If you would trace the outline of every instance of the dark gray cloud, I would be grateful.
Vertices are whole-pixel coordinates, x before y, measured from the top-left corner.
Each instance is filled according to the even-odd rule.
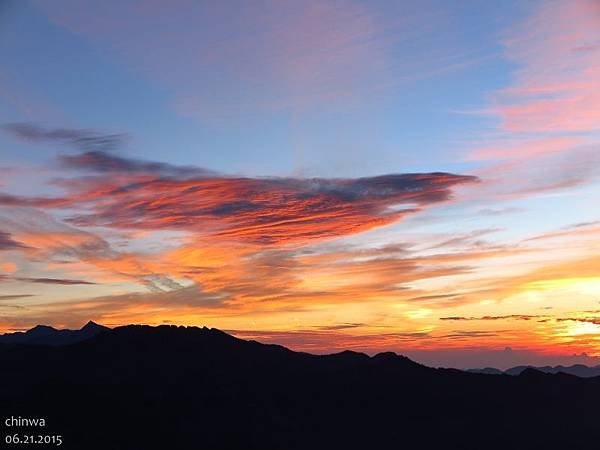
[[[512,315],[489,316],[475,317],[453,316],[445,317],[441,317],[440,320],[457,321],[464,321],[497,320],[528,320],[547,317],[542,315],[529,315],[516,314]]]
[[[15,300],[32,297],[35,295],[33,294],[16,294],[12,295],[0,295],[0,302],[10,300]]]
[[[217,174],[213,171],[195,166],[177,166],[166,163],[147,161],[122,157],[114,155],[105,151],[95,150],[73,155],[63,155],[59,157],[59,162],[62,167],[68,169],[76,169],[84,171],[99,173],[121,173],[158,175],[165,177],[185,178],[210,176]]]
[[[10,234],[2,231],[0,231],[0,251],[5,250],[15,250],[28,248],[27,246],[17,241],[13,240]]]
[[[555,319],[557,322],[572,321],[576,322],[589,323],[597,325],[600,325],[600,317],[560,317]]]
[[[93,285],[97,283],[81,280],[68,279],[56,278],[34,277],[16,277],[5,275],[0,275],[0,282],[4,282],[17,281],[40,284],[70,285]]]
[[[153,174],[168,177],[201,177],[216,174],[212,171],[194,166],[176,166],[165,163],[140,160],[116,156],[111,152],[122,147],[128,138],[126,134],[108,134],[88,129],[54,128],[44,128],[38,125],[30,123],[10,123],[2,127],[14,136],[23,140],[42,143],[47,142],[58,143],[82,152],[75,155],[65,155],[59,156],[59,163],[62,168],[78,170],[95,173],[126,173]]]
[[[14,280],[27,282],[32,283],[47,284],[70,285],[93,285],[97,283],[81,280],[69,279],[55,278],[33,277],[15,277]]]
[[[366,326],[366,324],[362,323],[342,323],[340,324],[331,325],[327,326],[323,326],[317,327],[318,330],[327,331],[332,331],[357,328],[364,326]]]
[[[93,130],[85,129],[55,128],[46,128],[30,123],[12,123],[3,125],[3,128],[16,137],[20,139],[35,142],[50,142],[59,143],[85,152],[102,151],[108,151],[116,149],[122,146],[127,137],[125,134],[104,134]]]

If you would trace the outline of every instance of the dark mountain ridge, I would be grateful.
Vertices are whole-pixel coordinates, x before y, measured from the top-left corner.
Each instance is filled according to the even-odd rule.
[[[63,448],[90,449],[311,449],[417,448],[422,449],[586,449],[600,440],[600,417],[597,406],[600,401],[600,378],[583,379],[563,374],[547,374],[528,368],[518,376],[490,376],[449,369],[432,369],[390,352],[372,356],[348,351],[324,356],[295,352],[283,347],[238,339],[216,329],[168,326],[153,327],[133,325],[104,330],[93,337],[66,345],[0,344],[0,410],[4,416],[45,417],[48,424],[44,432],[63,435]],[[21,433],[41,430],[19,429]]]
[[[575,364],[568,366],[559,365],[555,366],[541,366],[523,365],[510,368],[504,371],[494,368],[487,367],[480,369],[469,369],[466,371],[473,373],[497,375],[520,375],[525,369],[533,369],[545,373],[554,374],[563,373],[584,378],[595,377],[600,376],[600,365],[592,366],[588,366],[580,364]]]
[[[56,329],[50,326],[42,325],[38,325],[28,331],[11,333],[0,335],[0,344],[15,344],[46,345],[53,346],[68,345],[88,339],[101,333],[110,330],[110,328],[97,324],[92,321],[90,321],[79,330],[61,329]]]

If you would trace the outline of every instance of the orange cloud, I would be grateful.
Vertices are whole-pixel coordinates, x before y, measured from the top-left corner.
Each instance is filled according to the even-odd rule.
[[[266,245],[295,243],[354,234],[391,223],[428,205],[448,200],[455,185],[477,181],[474,177],[443,173],[397,174],[366,178],[348,179],[241,178],[210,176],[187,179],[161,178],[137,172],[153,167],[151,163],[125,165],[127,160],[113,157],[110,172],[116,172],[115,176],[65,180],[61,183],[70,191],[70,195],[60,198],[25,198],[6,195],[0,196],[0,204],[11,206],[34,206],[40,208],[85,208],[86,212],[75,215],[68,221],[79,226],[104,226],[123,229],[172,230],[186,230],[220,239],[256,243]],[[106,157],[95,169],[107,171]]]

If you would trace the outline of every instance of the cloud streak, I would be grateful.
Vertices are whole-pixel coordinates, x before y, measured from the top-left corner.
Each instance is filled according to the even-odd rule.
[[[510,85],[493,93],[491,105],[484,111],[499,120],[494,140],[487,138],[471,152],[467,160],[495,161],[478,169],[475,173],[485,180],[485,185],[476,193],[489,199],[494,196],[500,200],[514,200],[566,190],[598,182],[597,169],[600,164],[599,152],[600,144],[596,133],[600,127],[600,53],[598,24],[600,20],[600,7],[595,0],[554,0],[536,5],[528,17],[506,30],[502,42],[506,58],[516,66]]]
[[[97,283],[83,280],[65,279],[54,278],[34,277],[15,277],[3,275],[0,275],[0,282],[4,282],[19,281],[28,283],[41,284],[66,285],[64,286],[75,285],[93,285]]]
[[[17,138],[28,141],[39,143],[56,143],[70,147],[78,150],[94,152],[97,151],[108,151],[116,149],[122,146],[126,139],[126,135],[122,134],[103,134],[93,130],[83,129],[59,128],[44,128],[34,124],[28,123],[13,123],[9,124],[5,124],[3,128]]]
[[[493,316],[471,317],[456,316],[444,317],[440,317],[440,320],[455,321],[478,321],[501,320],[529,320],[548,317],[549,316],[534,315],[530,315],[514,314],[512,315]]]
[[[10,234],[2,231],[0,231],[0,251],[5,250],[9,250],[24,249],[28,247],[26,245],[13,239]]]
[[[184,230],[228,240],[236,240],[259,244],[283,244],[350,235],[392,223],[427,206],[450,200],[453,187],[478,181],[475,177],[438,172],[428,173],[391,174],[374,177],[349,179],[255,178],[216,176],[202,169],[178,168],[165,164],[124,159],[100,152],[88,153],[61,158],[62,163],[71,169],[82,169],[108,173],[109,177],[101,176],[62,180],[61,184],[70,192],[65,197],[28,197],[0,194],[0,205],[45,208],[68,208],[85,210],[68,219],[70,223],[80,226],[100,226],[125,229],[166,230]],[[183,177],[195,173],[193,178]]]
[[[13,300],[17,300],[32,297],[35,295],[31,294],[15,294],[13,295],[0,295],[0,302],[4,301]]]
[[[177,166],[165,163],[144,161],[116,156],[105,151],[96,150],[74,155],[63,155],[59,157],[59,162],[62,167],[68,169],[74,169],[96,173],[147,174],[153,174],[177,178],[182,178],[201,177],[213,175],[217,174],[211,170],[190,166]]]

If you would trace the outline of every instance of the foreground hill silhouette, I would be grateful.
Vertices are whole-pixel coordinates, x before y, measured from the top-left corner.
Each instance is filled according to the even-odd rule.
[[[390,352],[371,357],[350,351],[324,356],[293,352],[283,347],[241,340],[213,328],[127,326],[100,330],[93,336],[67,345],[0,344],[0,415],[46,418],[46,429],[12,429],[8,432],[62,434],[64,448],[87,449],[369,449],[570,449],[597,448],[600,441],[600,378],[579,378],[564,374],[547,374],[527,368],[519,376],[474,374],[452,369],[432,369]],[[3,440],[8,428],[1,426]]]

